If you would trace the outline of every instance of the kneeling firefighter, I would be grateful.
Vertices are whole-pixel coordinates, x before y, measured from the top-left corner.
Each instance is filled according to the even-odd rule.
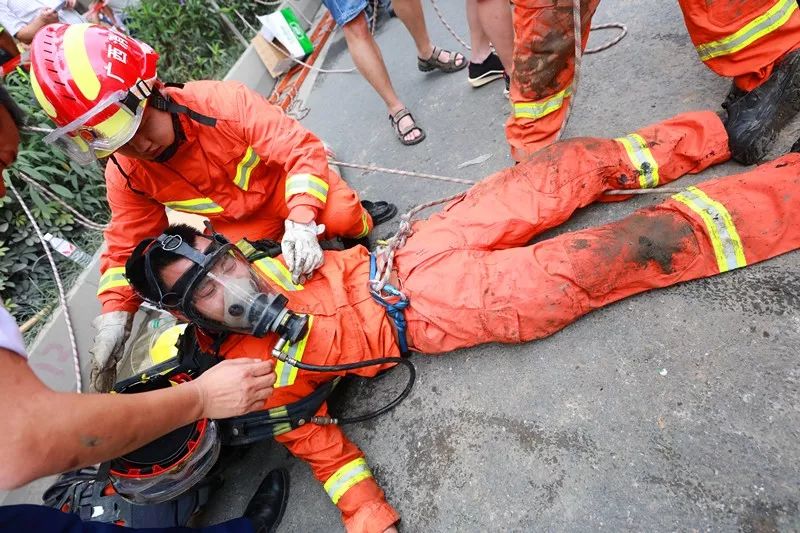
[[[31,82],[36,99],[58,127],[44,139],[62,148],[80,164],[88,164],[100,158],[110,157],[105,174],[112,220],[105,234],[107,248],[102,257],[98,296],[104,309],[96,321],[92,382],[97,390],[107,391],[114,382],[116,364],[130,330],[132,317],[140,302],[125,280],[123,264],[137,242],[158,233],[167,226],[166,208],[211,218],[217,227],[233,237],[280,239],[293,281],[311,274],[324,261],[318,239],[336,238],[363,239],[375,225],[393,217],[397,208],[385,202],[360,202],[357,194],[329,167],[325,147],[317,137],[252,90],[237,82],[199,81],[182,84],[166,84],[157,79],[157,53],[150,46],[108,28],[87,24],[70,25],[52,24],[38,32],[31,46]]]
[[[263,241],[253,244],[243,239],[235,245],[213,231],[209,240],[188,226],[172,226],[156,239],[145,239],[133,252],[125,268],[131,284],[142,298],[191,323],[181,339],[195,337],[200,351],[225,357],[279,357],[276,369],[277,379],[273,396],[265,405],[266,411],[219,422],[221,442],[236,445],[271,437],[284,444],[294,455],[307,461],[335,504],[340,508],[347,531],[392,531],[400,516],[386,501],[361,452],[344,434],[339,425],[366,419],[393,408],[410,392],[415,377],[412,364],[400,356],[394,336],[377,321],[370,296],[351,306],[342,283],[339,305],[323,295],[337,280],[329,280],[321,291],[293,282],[285,263],[271,256],[281,249]],[[340,420],[329,415],[326,400],[343,375],[350,373],[370,377],[399,363],[409,368],[410,378],[404,391],[393,401],[373,414]],[[383,333],[376,346],[364,351],[364,343],[375,339],[362,333],[361,315],[367,316],[372,326]],[[387,353],[390,356],[363,360],[365,353]],[[351,307],[352,314],[343,320],[340,314],[344,305]],[[190,353],[187,346],[180,353]]]

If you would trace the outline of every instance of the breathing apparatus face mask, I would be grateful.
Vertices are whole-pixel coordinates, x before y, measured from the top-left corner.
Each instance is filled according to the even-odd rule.
[[[262,337],[269,331],[277,331],[290,313],[286,308],[287,298],[271,289],[238,248],[218,234],[213,234],[211,243],[202,253],[184,242],[181,237],[163,234],[151,245],[188,259],[193,264],[182,274],[169,291],[165,291],[150,264],[150,248],[144,251],[146,275],[150,284],[160,296],[156,304],[163,308],[181,313],[193,322],[206,329],[213,331],[247,334]]]

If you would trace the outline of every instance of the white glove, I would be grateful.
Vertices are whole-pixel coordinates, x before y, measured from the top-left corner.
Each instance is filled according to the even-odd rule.
[[[306,278],[324,263],[323,252],[316,237],[325,231],[324,224],[318,225],[313,221],[306,224],[297,223],[290,220],[285,220],[285,232],[281,243],[282,253],[288,269],[292,272],[292,283],[301,283],[301,277]]]
[[[93,356],[90,376],[91,384],[96,392],[108,392],[116,382],[116,366],[123,352],[126,341],[130,333],[133,320],[133,314],[125,311],[113,311],[115,312],[103,313],[94,319],[93,325],[97,332],[94,339],[94,345],[90,352]]]

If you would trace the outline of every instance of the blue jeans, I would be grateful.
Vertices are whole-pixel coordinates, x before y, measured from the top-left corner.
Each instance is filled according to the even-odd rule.
[[[75,514],[65,513],[52,508],[40,505],[13,505],[9,506],[0,506],[0,533],[16,533],[20,532],[39,533],[152,533],[160,532],[169,533],[253,533],[253,526],[248,520],[241,518],[229,521],[213,526],[202,528],[177,527],[171,528],[148,528],[136,529],[110,524],[94,522],[84,522]]]
[[[334,20],[339,26],[343,26],[354,19],[357,16],[364,11],[367,5],[367,0],[322,0],[322,2],[330,12]]]

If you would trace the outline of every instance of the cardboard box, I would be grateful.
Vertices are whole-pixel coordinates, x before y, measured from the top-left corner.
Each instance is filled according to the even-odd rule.
[[[296,63],[290,57],[302,59],[313,51],[313,45],[299,23],[291,8],[288,7],[269,15],[257,17],[262,24],[261,29],[252,41],[253,46],[267,69],[273,77],[277,77],[286,72]]]

